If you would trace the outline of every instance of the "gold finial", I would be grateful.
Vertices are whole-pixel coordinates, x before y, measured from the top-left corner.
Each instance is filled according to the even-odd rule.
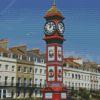
[[[54,4],[55,4],[55,0],[54,0]]]

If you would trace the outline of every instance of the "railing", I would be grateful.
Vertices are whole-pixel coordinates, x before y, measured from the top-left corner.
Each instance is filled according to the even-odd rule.
[[[43,84],[39,83],[41,84],[37,84],[25,83],[16,83],[16,86],[19,87],[31,87],[42,88],[47,86],[47,84]]]
[[[16,83],[6,82],[2,82],[1,81],[0,86],[16,86]]]

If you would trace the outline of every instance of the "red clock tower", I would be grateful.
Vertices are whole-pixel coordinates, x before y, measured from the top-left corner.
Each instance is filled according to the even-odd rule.
[[[63,84],[63,41],[65,41],[64,37],[63,36],[65,29],[64,23],[62,22],[64,18],[62,15],[62,14],[57,8],[55,4],[55,0],[54,1],[54,3],[51,9],[49,10],[44,18],[46,19],[46,24],[45,22],[44,28],[45,38],[42,39],[46,41],[46,65],[47,63],[46,68],[46,81],[48,85],[48,86],[43,88],[42,90],[43,94],[43,100],[67,100],[67,91],[68,91],[66,87]]]

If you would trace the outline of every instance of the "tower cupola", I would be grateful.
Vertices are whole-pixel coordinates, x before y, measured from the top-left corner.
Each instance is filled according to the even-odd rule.
[[[48,11],[46,15],[55,14],[55,13],[61,15],[62,15],[61,11],[58,10],[55,3],[55,0],[54,1],[54,3],[51,9],[49,10]]]

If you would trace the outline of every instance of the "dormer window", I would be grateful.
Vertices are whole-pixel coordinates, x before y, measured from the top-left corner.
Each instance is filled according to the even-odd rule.
[[[81,66],[80,69],[83,70],[83,66]]]
[[[3,52],[0,51],[0,56],[3,56]]]
[[[12,58],[13,54],[14,53],[9,53],[8,56],[10,58]]]
[[[87,71],[87,67],[85,67],[84,70]]]
[[[33,57],[33,61],[36,62],[37,62],[37,58],[35,57]]]
[[[67,62],[66,65],[67,69],[69,66],[69,64]]]
[[[0,65],[0,72],[1,70],[1,63]]]
[[[28,56],[26,56],[26,60],[29,61],[30,61],[30,57]]]
[[[94,72],[96,72],[96,69],[93,69]]]
[[[44,59],[41,59],[41,63],[44,63]]]
[[[92,69],[90,67],[89,70],[90,71],[92,72]]]
[[[18,55],[18,59],[22,60],[22,55]]]

